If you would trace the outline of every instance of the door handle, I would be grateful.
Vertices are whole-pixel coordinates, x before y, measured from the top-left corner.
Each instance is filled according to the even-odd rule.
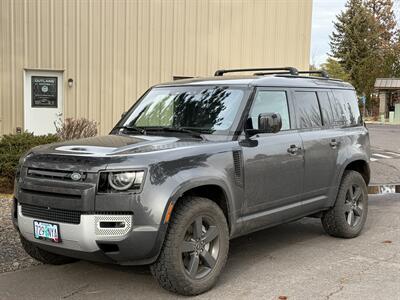
[[[288,153],[292,155],[293,155],[297,154],[300,149],[301,151],[301,148],[296,146],[297,145],[290,145],[290,146],[287,150]]]
[[[337,147],[338,143],[336,140],[337,139],[332,139],[330,142],[330,144],[331,148],[335,149]]]

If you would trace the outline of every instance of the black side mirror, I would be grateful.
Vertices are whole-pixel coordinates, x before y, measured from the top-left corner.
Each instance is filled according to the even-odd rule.
[[[280,131],[282,127],[282,121],[281,117],[279,113],[260,113],[258,117],[258,131],[261,133],[276,133]]]
[[[121,115],[121,119],[122,119],[126,116],[127,112],[123,112]]]

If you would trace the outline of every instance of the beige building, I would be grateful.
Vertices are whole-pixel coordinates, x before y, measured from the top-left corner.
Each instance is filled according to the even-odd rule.
[[[291,66],[308,70],[310,50],[312,0],[91,0],[2,0],[0,6],[0,135],[15,132],[19,128],[40,134],[54,131],[54,121],[61,117],[83,117],[100,122],[100,133],[107,133],[118,120],[123,112],[128,109],[146,89],[157,83],[173,80],[173,76],[210,76],[219,68]]]

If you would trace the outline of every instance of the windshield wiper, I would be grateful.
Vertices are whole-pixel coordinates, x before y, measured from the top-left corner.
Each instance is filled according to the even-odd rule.
[[[146,134],[146,130],[145,129],[133,126],[117,126],[119,127],[115,127],[115,129],[130,131],[134,131],[139,133],[140,134],[144,135]]]
[[[148,127],[144,129],[147,131],[159,131],[172,132],[185,133],[189,134],[193,137],[203,139],[201,140],[206,140],[206,138],[200,132],[188,129],[181,127]]]

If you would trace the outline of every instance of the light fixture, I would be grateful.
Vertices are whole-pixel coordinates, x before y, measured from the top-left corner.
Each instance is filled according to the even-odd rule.
[[[70,87],[70,89],[73,85],[73,80],[74,79],[70,78],[68,80],[68,87]]]

